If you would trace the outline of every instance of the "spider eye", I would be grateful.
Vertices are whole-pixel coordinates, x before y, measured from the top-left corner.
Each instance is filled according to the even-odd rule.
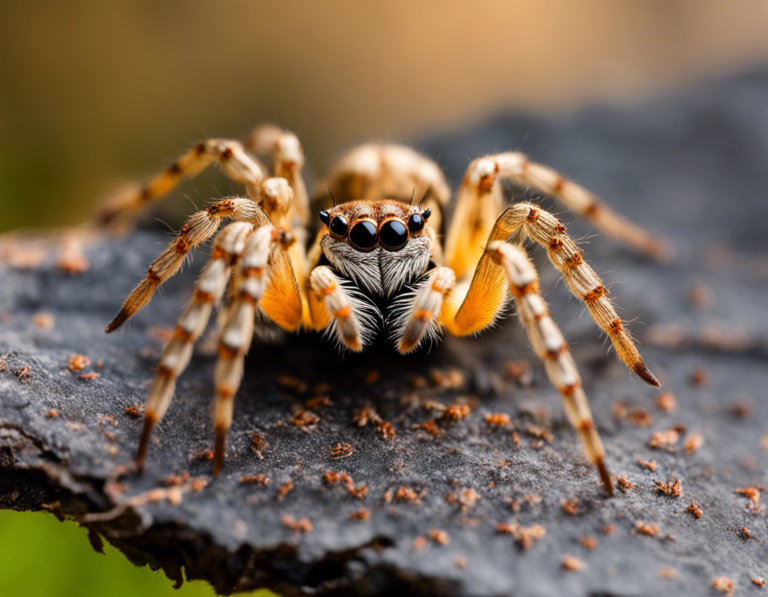
[[[425,221],[429,219],[431,215],[431,209],[429,208],[427,208],[422,214]]]
[[[377,227],[371,220],[360,220],[351,228],[349,235],[349,241],[353,247],[361,251],[369,251],[373,249],[377,246],[379,240]]]
[[[344,238],[348,231],[349,227],[349,223],[347,219],[343,216],[337,216],[333,218],[328,226],[330,231],[333,236],[340,238]]]
[[[324,224],[328,225],[330,221],[330,216],[329,212],[325,211],[321,211],[319,214],[320,219]]]
[[[416,234],[422,231],[425,225],[425,220],[423,216],[419,213],[415,213],[410,216],[408,223],[408,229],[412,234]]]
[[[384,222],[381,226],[379,230],[380,241],[383,248],[390,251],[397,251],[403,248],[407,243],[409,239],[409,232],[405,225],[400,221],[396,219],[392,219]]]

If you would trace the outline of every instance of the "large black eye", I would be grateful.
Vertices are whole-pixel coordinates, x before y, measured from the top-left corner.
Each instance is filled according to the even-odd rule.
[[[346,236],[349,226],[347,219],[343,216],[335,216],[331,221],[329,227],[330,232],[335,236],[342,238]]]
[[[366,220],[360,220],[352,228],[349,234],[349,240],[353,247],[361,251],[369,251],[375,248],[378,243],[378,232],[376,226],[372,221]]]
[[[412,234],[416,234],[422,231],[425,225],[425,220],[420,213],[415,213],[410,216],[408,223],[408,228]]]
[[[390,251],[397,251],[401,249],[407,244],[409,237],[408,229],[400,220],[392,219],[384,222],[381,226],[379,232],[381,245],[386,249]]]

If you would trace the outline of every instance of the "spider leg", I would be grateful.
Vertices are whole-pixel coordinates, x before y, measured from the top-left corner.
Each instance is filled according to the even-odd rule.
[[[548,167],[532,162],[522,153],[508,152],[476,159],[468,168],[459,191],[453,221],[446,240],[447,265],[453,267],[458,276],[462,276],[477,260],[482,242],[491,231],[495,217],[502,211],[500,179],[507,179],[524,186],[529,186],[552,196],[590,222],[603,232],[647,255],[660,260],[668,255],[669,247],[666,241],[657,237],[614,212],[591,193]],[[481,243],[474,242],[479,238]]]
[[[282,232],[270,226],[266,226],[256,230],[247,240],[239,265],[239,282],[233,302],[227,311],[219,342],[219,356],[215,369],[216,398],[215,403],[215,430],[213,476],[218,475],[223,466],[225,454],[226,435],[231,424],[234,398],[242,379],[245,355],[248,351],[253,337],[255,315],[258,304],[264,295],[271,272],[271,248],[280,243]]]
[[[438,267],[412,292],[404,294],[393,306],[393,320],[390,324],[392,331],[390,335],[397,343],[397,350],[402,354],[406,354],[416,349],[424,339],[435,335],[440,324],[440,316],[444,303],[445,298],[455,285],[455,273],[448,267]]]
[[[612,496],[614,492],[612,481],[604,463],[604,451],[593,421],[590,409],[575,362],[559,329],[551,318],[547,304],[539,294],[537,274],[533,265],[522,249],[501,241],[494,241],[488,244],[488,255],[503,270],[518,308],[518,314],[526,329],[534,351],[543,362],[548,376],[554,386],[560,391],[568,420],[578,433],[588,459],[597,467],[606,492]]]
[[[260,184],[268,176],[264,166],[246,152],[241,144],[235,141],[220,139],[210,139],[199,143],[160,173],[143,185],[131,185],[110,200],[99,215],[99,224],[110,224],[123,217],[138,211],[150,203],[166,195],[184,178],[193,178],[213,162],[218,163],[225,175],[234,181],[245,185],[252,199],[258,202],[261,198]]]
[[[194,214],[188,219],[176,237],[162,253],[149,266],[145,279],[133,290],[125,301],[119,313],[107,327],[105,332],[110,333],[118,328],[137,312],[149,303],[155,291],[160,285],[178,272],[190,250],[208,239],[217,231],[223,218],[231,218],[237,221],[257,222],[259,215],[266,222],[268,221],[258,205],[249,199],[230,198],[214,202],[210,207]]]
[[[354,352],[362,351],[371,334],[378,311],[350,286],[343,283],[328,266],[318,266],[313,269],[309,278],[309,307],[313,329],[318,330],[328,329],[329,333],[333,334],[340,345]]]
[[[194,344],[206,327],[214,304],[220,300],[227,285],[230,269],[244,249],[246,240],[253,230],[252,224],[244,222],[235,222],[226,226],[216,238],[212,255],[197,281],[194,294],[178,321],[173,336],[161,353],[156,374],[153,379],[146,402],[143,428],[136,457],[136,465],[140,471],[145,462],[149,439],[153,429],[166,413],[172,398],[178,376],[186,369],[192,354]]]
[[[599,277],[584,260],[582,252],[576,244],[566,233],[566,229],[555,216],[531,203],[521,202],[511,206],[499,217],[487,241],[506,241],[521,229],[533,240],[546,248],[548,256],[553,265],[561,274],[567,287],[574,296],[585,303],[594,321],[609,337],[617,354],[629,369],[635,372],[650,385],[659,387],[659,382],[648,369],[627,330],[607,296],[608,292]],[[503,273],[486,250],[481,257],[466,295],[454,317],[445,317],[443,322],[454,335],[467,335],[481,330],[492,323],[507,297],[507,286]]]
[[[294,192],[294,200],[288,217],[295,228],[308,225],[311,213],[307,190],[301,172],[304,162],[304,156],[303,149],[296,135],[270,124],[260,126],[253,130],[246,140],[245,145],[246,149],[261,157],[270,154],[273,158],[273,175],[287,180]],[[299,238],[299,244],[304,247],[306,238]]]

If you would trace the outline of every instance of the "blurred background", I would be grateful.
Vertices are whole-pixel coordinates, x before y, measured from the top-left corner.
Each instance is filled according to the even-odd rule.
[[[754,67],[768,58],[768,4],[761,2],[640,2],[624,1],[450,2],[241,1],[217,2],[70,2],[10,0],[0,6],[0,231],[36,225],[62,225],[80,222],[119,181],[147,177],[172,161],[195,141],[210,136],[242,138],[257,122],[274,121],[298,133],[304,144],[311,174],[321,174],[346,147],[372,138],[403,140],[469,127],[501,112],[520,111],[548,114],[574,110],[591,103],[636,102],[698,80]],[[176,193],[175,210],[191,209],[183,194],[200,204],[233,189],[224,178],[210,175]]]
[[[290,2],[63,2],[16,0],[0,4],[0,230],[69,225],[82,221],[120,181],[145,178],[172,161],[195,141],[209,136],[242,138],[255,124],[270,120],[297,132],[305,145],[310,175],[322,173],[346,147],[374,138],[405,141],[471,127],[499,114],[515,112],[555,115],[574,111],[588,105],[637,103],[702,80],[756,68],[768,63],[768,3],[587,1],[489,2]],[[105,558],[92,552],[83,530],[45,514],[24,514],[4,511],[0,513],[0,594],[5,595],[170,595],[171,583],[161,575],[134,567],[112,549]],[[175,224],[192,206],[235,190],[223,177],[209,172],[193,183],[184,183],[153,215]],[[193,582],[174,595],[211,595],[207,586]]]

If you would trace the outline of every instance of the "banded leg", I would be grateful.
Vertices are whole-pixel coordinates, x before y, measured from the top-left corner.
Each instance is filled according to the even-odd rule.
[[[110,200],[99,216],[99,224],[110,224],[123,216],[134,213],[168,193],[184,178],[192,178],[214,162],[218,164],[224,174],[234,181],[245,185],[253,201],[261,200],[260,184],[268,175],[264,166],[246,152],[239,142],[220,139],[210,139],[198,144],[159,174],[142,186],[132,185]]]
[[[273,176],[286,179],[294,192],[294,200],[288,217],[295,232],[308,225],[311,213],[307,189],[301,174],[305,159],[302,146],[294,133],[284,130],[274,125],[268,124],[257,127],[249,136],[245,144],[246,148],[259,156],[271,154],[273,158]],[[301,245],[305,245],[305,239],[299,239]]]
[[[221,299],[228,282],[231,267],[245,248],[246,240],[254,228],[250,223],[238,222],[227,225],[216,238],[212,256],[199,277],[194,294],[178,321],[172,338],[162,351],[157,370],[151,385],[145,408],[144,423],[136,458],[136,465],[139,470],[143,469],[149,440],[153,429],[165,414],[170,404],[178,377],[186,368],[192,355],[194,344],[204,330],[209,320],[213,305]]]
[[[604,451],[598,434],[595,428],[587,398],[583,390],[578,370],[567,345],[559,329],[552,319],[547,305],[539,293],[538,277],[534,267],[522,249],[501,241],[493,241],[487,246],[488,255],[503,270],[518,308],[518,314],[526,329],[534,351],[543,362],[549,379],[562,395],[564,408],[568,419],[579,435],[588,459],[597,467],[606,492],[611,496],[614,492],[612,481],[604,463]]]
[[[362,351],[372,332],[375,325],[375,307],[365,302],[365,299],[350,287],[346,287],[328,266],[319,266],[312,270],[309,279],[309,305],[313,328],[317,330],[327,329],[335,338],[340,345],[354,352]]]
[[[439,267],[432,271],[425,281],[412,292],[406,294],[393,305],[393,320],[391,337],[396,340],[398,353],[406,354],[416,349],[425,339],[436,338],[440,324],[440,315],[446,297],[455,285],[455,273],[448,267]]]
[[[141,309],[149,303],[156,289],[163,283],[179,271],[189,251],[208,239],[217,231],[223,218],[231,218],[237,221],[256,222],[263,214],[259,206],[250,199],[231,198],[214,202],[210,207],[192,215],[181,229],[177,236],[161,254],[150,264],[145,278],[128,296],[118,314],[106,328],[106,333],[110,333],[118,328]]]
[[[531,203],[521,202],[511,206],[499,217],[489,238],[489,242],[508,239],[522,229],[533,240],[546,248],[550,261],[561,274],[567,287],[574,296],[585,303],[594,321],[609,337],[617,354],[629,369],[637,374],[650,385],[659,387],[659,382],[646,366],[630,335],[607,296],[608,292],[598,276],[584,260],[582,252],[576,244],[566,233],[566,229],[555,216]],[[486,250],[480,260],[465,298],[454,317],[447,316],[443,322],[454,335],[466,335],[482,330],[492,322],[506,300],[507,290],[503,274]]]
[[[281,232],[271,226],[265,226],[256,230],[247,240],[239,265],[238,286],[234,301],[227,311],[219,342],[219,356],[215,370],[216,399],[215,404],[215,430],[213,476],[218,475],[223,467],[225,455],[226,436],[232,420],[234,398],[242,379],[245,355],[249,349],[253,335],[256,310],[267,286],[269,273],[268,266],[271,249],[274,244],[279,244]]]
[[[645,254],[657,259],[663,259],[668,253],[669,247],[666,241],[657,237],[614,212],[589,191],[565,178],[551,168],[532,162],[522,153],[510,152],[479,158],[471,163],[466,173],[458,195],[455,213],[446,242],[446,264],[454,269],[460,278],[478,260],[482,245],[474,242],[476,238],[485,239],[491,231],[494,219],[502,212],[499,200],[501,194],[500,179],[507,179],[524,186],[529,186],[555,198],[568,208],[573,210],[603,232]]]

